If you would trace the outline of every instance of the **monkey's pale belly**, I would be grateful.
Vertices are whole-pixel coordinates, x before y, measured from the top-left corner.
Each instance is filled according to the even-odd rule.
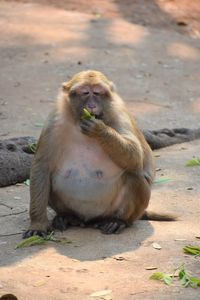
[[[83,216],[87,219],[102,215],[108,211],[114,198],[116,198],[119,191],[121,180],[122,170],[113,176],[109,177],[100,169],[89,172],[89,174],[85,174],[81,170],[70,168],[72,169],[63,170],[56,173],[53,178],[53,190],[58,194],[62,201],[67,207]]]
[[[79,127],[71,131],[71,145],[66,145],[67,149],[57,166],[57,171],[54,173],[52,183],[53,190],[58,196],[66,208],[70,209],[78,213],[87,219],[105,214],[112,206],[113,199],[117,197],[121,185],[123,170],[115,164],[105,152],[95,139],[90,138],[81,133]]]

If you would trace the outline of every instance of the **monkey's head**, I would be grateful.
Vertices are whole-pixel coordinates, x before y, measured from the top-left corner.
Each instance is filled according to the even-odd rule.
[[[98,119],[105,119],[106,115],[109,111],[110,106],[112,101],[112,95],[114,88],[113,83],[108,80],[107,77],[100,72],[91,70],[87,70],[89,71],[84,71],[77,74],[69,81],[63,84],[63,92],[67,93],[69,102],[73,113],[76,119],[80,120],[83,113],[83,109],[85,108]]]

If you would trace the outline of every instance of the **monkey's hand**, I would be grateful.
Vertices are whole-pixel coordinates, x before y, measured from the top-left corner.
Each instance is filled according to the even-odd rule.
[[[105,131],[106,127],[106,126],[102,120],[100,120],[93,118],[94,119],[86,120],[82,120],[80,124],[81,129],[83,134],[85,134],[91,137],[95,137],[99,136]]]
[[[87,136],[96,138],[99,142],[104,150],[110,157],[115,163],[123,169],[130,170],[142,170],[143,164],[143,151],[140,142],[134,134],[130,134],[130,138],[125,137],[114,129],[106,125],[102,120],[96,119],[89,120],[83,120],[80,124],[81,129],[83,134],[86,134]]]

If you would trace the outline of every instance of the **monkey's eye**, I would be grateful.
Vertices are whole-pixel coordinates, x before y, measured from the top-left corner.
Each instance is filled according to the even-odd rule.
[[[74,90],[73,89],[70,93],[70,97],[71,95],[72,97],[77,95],[77,92]]]
[[[95,91],[92,93],[96,96],[100,95],[100,93],[96,91]]]
[[[85,95],[89,95],[89,91],[83,91],[82,94]]]

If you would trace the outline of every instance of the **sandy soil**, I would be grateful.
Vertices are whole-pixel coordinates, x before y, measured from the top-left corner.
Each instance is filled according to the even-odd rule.
[[[143,1],[96,1],[48,1],[0,1],[0,92],[0,138],[6,138],[15,136],[32,135],[38,137],[43,123],[52,107],[61,83],[80,70],[89,69],[98,69],[106,73],[115,83],[141,128],[157,129],[164,127],[199,127],[200,107],[199,87],[200,71],[200,14],[199,1]],[[12,186],[0,189],[0,296],[9,292],[24,300],[46,299],[71,300],[93,299],[91,293],[100,290],[108,289],[113,291],[106,299],[120,300],[139,299],[199,299],[199,290],[189,288],[185,289],[177,283],[169,287],[148,279],[154,271],[145,269],[152,265],[158,270],[171,273],[174,268],[182,263],[195,275],[200,276],[200,259],[185,255],[182,251],[182,247],[187,244],[200,245],[199,239],[200,207],[199,167],[193,168],[185,168],[186,161],[194,156],[199,156],[200,141],[196,141],[186,144],[178,145],[155,152],[157,168],[157,178],[170,177],[171,181],[155,185],[153,189],[150,208],[159,211],[171,211],[180,215],[179,221],[170,223],[139,221],[119,236],[106,236],[94,230],[73,228],[63,233],[72,243],[65,245],[58,245],[53,243],[43,246],[14,250],[15,246],[21,239],[21,232],[28,227],[29,188],[25,185]],[[159,243],[163,249],[157,251],[152,245],[153,241]]]

